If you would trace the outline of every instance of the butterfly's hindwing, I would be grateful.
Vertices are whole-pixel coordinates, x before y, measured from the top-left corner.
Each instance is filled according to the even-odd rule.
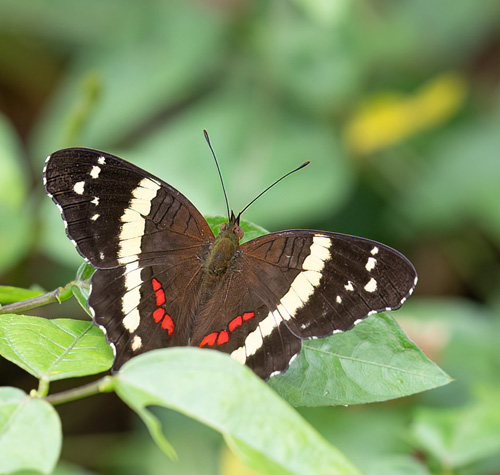
[[[114,346],[116,355],[112,370],[118,370],[128,359],[151,349],[188,345],[189,333],[198,303],[202,276],[201,267],[199,259],[186,256],[181,265],[139,267],[138,263],[133,263],[111,269],[97,269],[92,278],[92,289],[89,299],[89,306],[92,310],[95,322],[105,330],[109,342]]]

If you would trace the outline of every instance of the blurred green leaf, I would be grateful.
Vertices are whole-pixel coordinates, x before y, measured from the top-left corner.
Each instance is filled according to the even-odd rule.
[[[96,472],[85,469],[85,468],[64,462],[61,461],[57,466],[51,475],[98,475]],[[66,438],[65,441],[66,443]]]
[[[484,393],[479,395],[477,402],[461,408],[446,409],[442,408],[416,408],[415,416],[410,428],[410,433],[417,449],[421,450],[437,462],[442,471],[456,470],[497,454],[500,450],[500,414],[499,408],[500,390],[490,385]]]
[[[282,94],[286,96],[287,102],[317,115],[330,114],[334,111],[339,111],[351,101],[362,85],[365,58],[360,50],[358,41],[353,41],[355,19],[352,16],[352,4],[344,0],[335,2],[300,1],[303,11],[307,14],[299,14],[292,2],[282,3],[271,2],[266,5],[266,14],[255,19],[251,38],[254,56],[254,68]]]
[[[28,289],[10,286],[0,285],[0,304],[4,304],[3,305],[33,298],[44,294],[44,291],[41,289]]]
[[[152,409],[156,417],[160,420],[167,438],[175,449],[179,458],[171,461],[156,445],[151,443],[151,438],[137,417],[133,417],[135,430],[124,437],[118,433],[111,436],[105,436],[106,443],[98,443],[100,450],[91,450],[91,455],[96,459],[101,455],[106,461],[106,471],[118,474],[164,474],[187,475],[199,474],[206,475],[221,475],[225,473],[220,466],[220,449],[223,444],[223,440],[219,433],[195,420],[175,411],[157,407]],[[78,437],[66,442],[66,448],[71,445],[73,450],[81,456],[82,452]],[[81,460],[85,460],[84,454]]]
[[[393,456],[381,457],[374,461],[364,473],[367,475],[429,475],[429,471],[425,465],[409,455],[405,456],[399,456],[395,455]]]
[[[27,184],[26,173],[22,167],[22,158],[20,145],[13,129],[4,117],[0,114],[0,209],[0,273],[13,265],[24,256],[29,249],[33,235],[32,228],[34,220],[30,208],[26,206],[27,192]]]
[[[337,334],[327,338],[303,342],[303,348],[286,373],[270,378],[270,385],[291,404],[297,406],[342,405],[360,404],[398,398],[448,384],[452,379],[426,356],[403,332],[391,316],[385,314],[380,314],[368,318],[348,332]]]
[[[0,354],[37,378],[51,381],[94,374],[108,370],[112,366],[113,356],[111,348],[107,343],[101,330],[89,322],[67,319],[59,319],[49,320],[44,318],[21,315],[7,315],[0,315]]]
[[[226,434],[225,439],[226,443],[237,456],[245,466],[250,468],[260,474],[279,474],[285,475],[294,473],[295,472],[287,470],[275,462],[271,460],[262,453],[252,448],[243,442]]]
[[[113,143],[129,139],[130,135],[137,132],[147,123],[180,103],[215,80],[219,64],[226,50],[223,40],[226,33],[222,19],[218,17],[216,10],[191,2],[172,1],[147,3],[138,8],[130,1],[126,6],[130,14],[124,24],[117,23],[112,25],[122,31],[113,35],[103,35],[98,29],[94,34],[102,36],[106,47],[87,49],[87,53],[77,57],[39,124],[34,148],[46,155],[61,147],[78,144],[68,143],[64,125],[68,119],[68,105],[73,104],[80,94],[81,78],[93,70],[100,78],[102,93],[86,129],[82,130],[80,144],[99,148],[108,147]],[[188,41],[194,29],[196,33],[196,41]],[[117,34],[122,40],[117,41]]]
[[[285,469],[297,473],[359,473],[333,446],[328,445],[302,418],[248,369],[222,353],[192,348],[171,348],[146,353],[127,362],[116,376],[115,390],[122,399],[138,413],[144,412],[146,406],[157,405],[175,409],[243,442],[252,449],[263,454],[268,458]],[[255,408],[266,408],[264,412]]]
[[[425,394],[425,400],[434,405],[464,404],[475,396],[471,392],[472,388],[484,381],[493,381],[498,379],[498,369],[500,365],[500,354],[498,350],[498,336],[500,329],[498,314],[485,306],[469,300],[460,298],[421,298],[409,300],[398,312],[398,320],[410,337],[448,373],[454,378],[453,384]]]
[[[442,233],[472,221],[492,232],[500,242],[500,189],[497,178],[500,174],[500,161],[497,156],[497,152],[500,148],[500,136],[496,133],[500,119],[500,109],[481,120],[469,121],[455,125],[437,139],[426,154],[428,163],[413,185],[404,190],[405,195],[397,207],[410,217],[415,226],[433,233]]]
[[[391,457],[413,458],[413,449],[403,437],[409,420],[408,412],[419,397],[400,400],[396,403],[370,404],[346,407],[318,407],[300,408],[299,412],[332,444],[340,449],[365,474],[371,474],[376,468],[378,463],[384,460],[388,463]]]
[[[52,473],[60,454],[62,437],[61,424],[57,413],[51,405],[43,400],[31,398],[17,388],[0,387],[0,473],[6,474],[23,470],[35,470],[39,473],[48,474]]]

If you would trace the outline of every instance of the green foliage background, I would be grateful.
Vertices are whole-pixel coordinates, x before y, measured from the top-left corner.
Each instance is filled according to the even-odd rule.
[[[196,1],[70,0],[0,1],[0,284],[51,289],[72,280],[81,259],[65,236],[59,213],[42,191],[41,172],[45,156],[59,148],[77,145],[103,149],[118,154],[161,177],[187,195],[204,214],[222,214],[225,210],[218,178],[201,130],[208,129],[220,161],[232,206],[238,210],[277,177],[308,159],[312,165],[286,181],[249,209],[245,217],[271,230],[306,227],[357,234],[382,241],[403,251],[415,263],[421,279],[415,295],[395,316],[412,339],[456,381],[446,387],[391,403],[345,408],[311,408],[300,412],[331,442],[338,447],[365,473],[491,473],[500,470],[500,422],[490,415],[500,413],[500,133],[500,4],[495,0],[425,0],[406,2],[383,0]],[[141,422],[110,394],[58,407],[65,436],[59,473],[82,473],[77,465],[99,473],[244,473],[217,433],[174,412],[157,412],[180,459],[171,463],[151,442]],[[7,361],[0,360],[0,383],[30,390],[34,383]],[[86,319],[80,308],[67,306],[41,309],[40,314]]]

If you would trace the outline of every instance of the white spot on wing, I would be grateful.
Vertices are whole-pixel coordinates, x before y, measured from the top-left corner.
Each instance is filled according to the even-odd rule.
[[[378,254],[379,250],[380,249],[376,246],[372,248],[371,253],[373,256]]]
[[[84,189],[85,183],[84,181],[80,181],[75,184],[73,188],[73,191],[78,194],[81,195],[84,193]]]
[[[245,347],[243,346],[235,350],[230,354],[231,357],[236,360],[242,364],[245,364],[246,360],[246,354]]]
[[[266,318],[261,322],[260,322],[257,330],[255,330],[256,332],[259,328],[262,336],[263,337],[269,336],[277,326],[275,318],[273,314],[273,312],[270,312]]]
[[[148,215],[151,210],[151,204],[161,186],[149,178],[144,178],[132,192],[132,198],[129,203],[129,208],[127,208],[121,218],[122,224],[119,237],[120,243],[120,247],[118,251],[118,261],[122,264],[126,264],[136,259],[141,250],[141,239],[145,230],[146,221],[144,217]]]
[[[254,331],[247,336],[245,340],[246,356],[248,357],[254,354],[262,346],[263,342],[263,338],[259,326]]]
[[[344,285],[344,288],[348,291],[354,291],[354,287],[352,282],[350,281],[348,281],[348,283]]]
[[[132,341],[131,347],[133,351],[136,351],[142,348],[142,340],[140,336],[139,335],[135,335]]]
[[[122,314],[126,316],[123,320],[123,325],[131,334],[138,328],[140,321],[140,316],[138,308],[141,299],[140,288],[142,282],[141,275],[141,269],[137,261],[125,266],[124,275],[124,286],[126,290],[121,302]]]
[[[101,215],[97,214],[95,214],[90,218],[92,221],[96,221],[99,217]]]
[[[336,299],[336,303],[341,304],[342,302],[342,298],[339,296],[337,296]]]
[[[94,197],[92,201],[90,202],[96,206],[100,205],[99,204],[99,199],[98,197]]]
[[[377,261],[375,258],[371,257],[369,257],[365,266],[366,270],[369,272],[373,270],[375,268]]]
[[[320,282],[325,261],[331,257],[329,249],[330,243],[329,238],[316,234],[313,238],[313,242],[310,247],[310,253],[304,261],[302,266],[304,270],[297,275],[291,285],[287,293],[281,299],[277,306],[277,310],[283,319],[286,320],[292,319],[297,310],[302,307],[312,294]]]
[[[91,177],[94,179],[98,178],[99,175],[101,171],[101,168],[97,166],[93,166],[90,173]]]
[[[369,282],[364,286],[364,289],[368,292],[372,292],[376,291],[377,287],[377,283],[375,279],[373,278],[371,278]]]
[[[105,158],[104,156],[100,156],[98,159],[97,163],[100,165],[105,165]]]

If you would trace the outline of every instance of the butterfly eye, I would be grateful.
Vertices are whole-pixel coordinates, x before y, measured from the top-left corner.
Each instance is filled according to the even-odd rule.
[[[234,233],[237,238],[240,239],[244,236],[244,232],[242,228],[238,225],[235,225],[234,228]]]

